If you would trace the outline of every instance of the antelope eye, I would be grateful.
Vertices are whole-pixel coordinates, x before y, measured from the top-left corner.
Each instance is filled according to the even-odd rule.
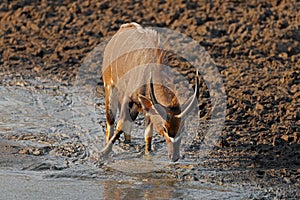
[[[165,126],[163,126],[163,130],[165,133],[169,133],[168,132]]]

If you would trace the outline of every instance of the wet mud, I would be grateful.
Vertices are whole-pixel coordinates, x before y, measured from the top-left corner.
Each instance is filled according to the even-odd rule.
[[[109,198],[109,194],[117,198],[128,197],[138,197],[148,199],[159,197],[174,198],[187,198],[197,195],[214,198],[279,199],[300,199],[300,3],[296,1],[236,1],[232,2],[178,1],[145,1],[141,2],[121,1],[98,1],[94,0],[78,1],[24,1],[19,0],[0,3],[0,175],[2,180],[13,177],[11,171],[24,174],[17,177],[22,181],[36,176],[31,173],[37,173],[40,178],[34,179],[32,185],[36,185],[36,180],[45,179],[55,180],[64,185],[72,184],[64,179],[85,180],[95,188],[102,186],[103,198]],[[101,78],[95,79],[99,74],[83,72],[81,67],[95,47],[105,41],[117,31],[121,24],[133,21],[148,26],[165,27],[186,34],[198,42],[210,54],[224,81],[227,98],[226,103],[227,107],[225,125],[220,138],[208,155],[199,159],[201,139],[201,134],[196,137],[194,143],[184,150],[182,159],[177,163],[168,163],[163,139],[158,136],[154,137],[155,149],[151,157],[144,156],[142,116],[136,122],[132,146],[118,141],[114,146],[114,151],[107,163],[95,165],[91,156],[103,147],[105,125],[104,96]],[[211,116],[211,104],[207,86],[201,83],[201,92],[199,96],[199,113],[203,133]],[[192,84],[194,69],[184,68],[185,72]],[[89,59],[96,65],[101,65],[101,61]],[[132,193],[124,192],[131,188]],[[95,181],[100,183],[95,186]]]

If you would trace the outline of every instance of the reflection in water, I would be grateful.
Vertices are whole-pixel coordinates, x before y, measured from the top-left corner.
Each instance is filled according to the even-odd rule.
[[[103,199],[117,199],[115,200],[124,199],[143,199],[147,200],[166,199],[231,199],[249,199],[249,195],[257,192],[250,187],[246,190],[241,188],[237,185],[227,186],[219,186],[215,184],[210,183],[192,182],[181,183],[174,180],[175,179],[162,178],[156,177],[158,178],[145,178],[145,174],[135,179],[131,179],[134,177],[127,176],[119,181],[115,180],[114,181],[115,177],[111,177],[103,181],[103,190],[104,190],[102,195]]]
[[[164,180],[156,179],[158,180],[155,180],[145,179],[140,182],[137,181],[133,182],[128,181],[126,184],[125,180],[123,181],[118,182],[116,181],[112,181],[108,180],[103,182],[104,186],[104,193],[103,195],[104,199],[143,199],[147,200],[158,199],[167,199],[178,198],[183,195],[175,189],[177,187],[173,187],[167,184],[166,184]]]

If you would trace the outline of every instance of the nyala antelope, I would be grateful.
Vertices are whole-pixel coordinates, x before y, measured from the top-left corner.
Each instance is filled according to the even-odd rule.
[[[197,101],[197,72],[195,91],[193,95],[181,106],[174,91],[160,83],[163,78],[161,72],[165,69],[167,64],[163,59],[166,52],[160,48],[158,33],[152,29],[144,28],[136,23],[123,24],[107,45],[104,52],[102,72],[105,90],[106,100],[106,146],[102,152],[103,156],[108,154],[112,149],[114,142],[120,137],[121,133],[124,133],[125,142],[130,142],[131,138],[130,134],[132,123],[137,117],[138,113],[143,112],[145,116],[146,129],[145,130],[145,151],[146,155],[151,149],[153,130],[156,130],[159,134],[165,138],[169,158],[174,162],[178,160],[180,156],[181,133],[185,118],[192,110],[194,105]],[[118,108],[120,113],[115,132],[114,131],[114,125]]]

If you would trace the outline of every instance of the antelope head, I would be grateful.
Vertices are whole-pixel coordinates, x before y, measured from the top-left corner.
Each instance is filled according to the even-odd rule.
[[[179,104],[176,97],[174,97],[176,102],[177,103],[171,102],[167,107],[158,102],[155,93],[152,79],[151,75],[150,82],[150,99],[142,95],[139,95],[139,100],[145,112],[150,118],[151,123],[152,123],[155,130],[161,135],[165,138],[167,146],[168,155],[172,162],[176,162],[180,157],[180,146],[183,129],[184,122],[187,115],[193,110],[195,102],[197,104],[198,78],[198,73],[197,71],[196,80],[195,91],[193,95],[181,106]]]

